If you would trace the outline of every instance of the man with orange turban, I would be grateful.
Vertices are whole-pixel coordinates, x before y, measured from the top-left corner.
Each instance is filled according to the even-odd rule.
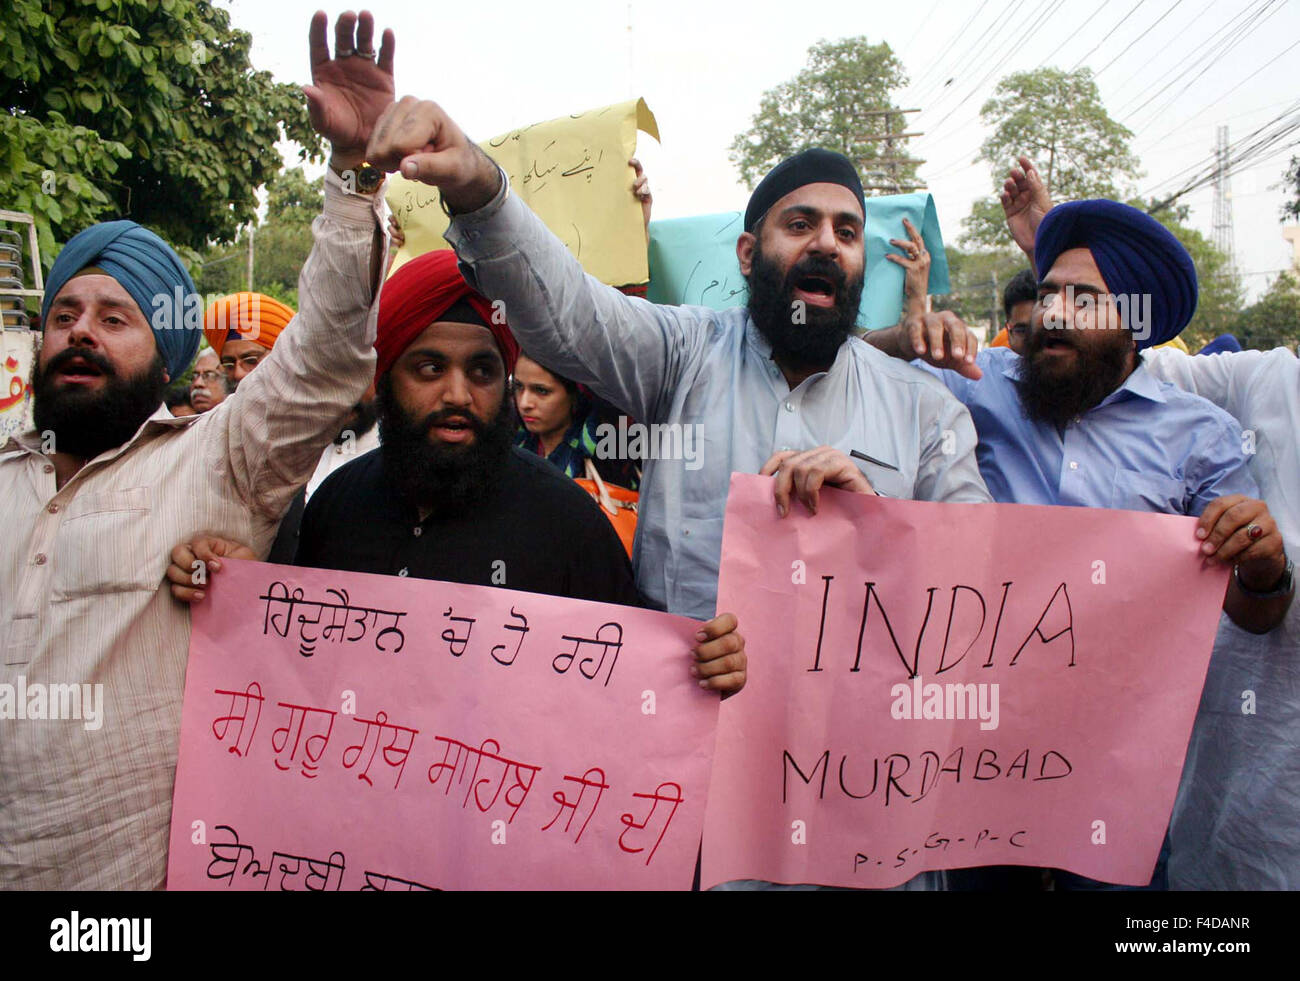
[[[242,292],[220,298],[210,305],[205,316],[204,333],[224,372],[228,391],[233,392],[241,380],[254,370],[273,347],[280,334],[295,315],[293,309],[264,293]],[[292,563],[296,552],[299,530],[306,502],[318,486],[334,470],[378,445],[378,435],[375,431],[374,393],[372,385],[355,406],[331,444],[325,448],[310,481],[295,497],[283,517],[267,561],[282,564]]]
[[[233,390],[272,348],[276,339],[294,316],[294,311],[282,303],[262,293],[241,292],[220,298],[209,307],[205,317],[204,334],[210,347],[217,355]]]

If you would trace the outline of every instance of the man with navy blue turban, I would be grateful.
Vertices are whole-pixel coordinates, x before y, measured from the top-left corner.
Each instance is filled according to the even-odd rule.
[[[54,262],[42,310],[42,348],[33,373],[36,427],[0,446],[0,495],[6,518],[0,563],[0,889],[155,889],[163,886],[190,621],[161,587],[171,546],[203,532],[249,543],[260,556],[269,550],[281,516],[373,376],[375,311],[384,255],[381,194],[350,186],[371,142],[382,153],[389,143],[374,125],[393,100],[393,38],[388,31],[378,53],[371,15],[343,14],[336,25],[336,57],[330,58],[324,13],[313,18],[310,39],[313,85],[305,89],[313,125],[333,145],[322,205],[300,281],[300,310],[270,353],[230,398],[203,415],[175,418],[163,404],[163,387],[192,361],[202,329],[202,308],[178,257],[156,235],[127,220],[96,225],[71,239]],[[51,684],[83,696],[69,705],[43,699],[14,711],[13,692],[45,692]]]
[[[1026,172],[1014,171],[1003,200],[1012,234],[1033,262],[1039,280],[1029,339],[1023,358],[1004,348],[986,348],[975,358],[979,379],[934,367],[953,346],[975,347],[975,337],[953,313],[929,314],[914,309],[903,325],[868,335],[869,342],[898,357],[927,356],[927,365],[970,410],[979,436],[977,451],[981,471],[993,497],[998,502],[1113,508],[1202,517],[1197,532],[1206,560],[1235,566],[1223,610],[1246,631],[1267,632],[1280,622],[1287,608],[1266,596],[1285,561],[1281,536],[1249,470],[1239,424],[1228,413],[1151,375],[1137,352],[1172,339],[1189,323],[1197,304],[1196,267],[1182,244],[1154,218],[1130,206],[1104,200],[1073,202],[1052,208],[1032,166]],[[1058,872],[1057,888],[1097,888],[1100,884]],[[1166,887],[1164,855],[1154,871],[1151,888]],[[1040,219],[1035,230],[1022,219],[1035,207]]]

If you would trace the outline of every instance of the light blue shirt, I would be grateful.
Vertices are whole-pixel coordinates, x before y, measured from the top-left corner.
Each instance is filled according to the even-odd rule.
[[[1117,390],[1060,432],[1052,423],[1026,418],[1019,392],[1020,357],[1005,347],[982,350],[976,358],[984,377],[974,381],[954,372],[931,369],[969,409],[980,439],[977,451],[980,470],[995,501],[1011,503],[1100,507],[1198,516],[1213,499],[1232,493],[1258,497],[1258,488],[1249,471],[1241,427],[1233,417],[1206,400],[1155,378],[1141,363]]]
[[[459,255],[466,278],[489,299],[504,301],[506,318],[525,352],[554,372],[585,385],[640,423],[672,427],[666,433],[681,449],[645,463],[634,555],[637,586],[653,603],[674,613],[701,619],[714,617],[725,507],[732,472],[757,473],[775,452],[829,445],[848,453],[855,448],[898,469],[856,461],[874,488],[885,496],[934,501],[989,502],[975,457],[975,431],[967,411],[936,379],[853,338],[843,342],[830,369],[813,375],[791,390],[746,309],[662,306],[627,296],[587,275],[572,254],[504,184],[501,193],[481,210],[454,218],[446,236]]]

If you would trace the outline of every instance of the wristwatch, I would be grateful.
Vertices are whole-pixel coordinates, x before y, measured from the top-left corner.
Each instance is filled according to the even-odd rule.
[[[380,187],[384,180],[384,172],[376,168],[367,162],[363,162],[357,170],[357,190],[364,194],[372,194]]]
[[[1238,587],[1242,593],[1250,597],[1260,599],[1268,599],[1279,598],[1287,595],[1292,591],[1294,584],[1294,561],[1288,558],[1283,572],[1273,589],[1263,592],[1253,590],[1244,585],[1240,578],[1239,567],[1234,566],[1234,578]]]
[[[383,184],[385,173],[367,162],[363,162],[356,167],[340,171],[332,163],[329,168],[343,180],[345,191],[362,194],[372,194]]]

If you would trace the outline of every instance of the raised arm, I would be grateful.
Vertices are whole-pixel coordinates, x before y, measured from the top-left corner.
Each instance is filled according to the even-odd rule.
[[[1017,245],[1028,257],[1031,267],[1034,267],[1034,253],[1037,228],[1047,213],[1053,207],[1049,192],[1038,171],[1028,157],[1020,156],[1017,167],[1011,168],[1000,196],[1009,231]]]
[[[703,342],[706,325],[697,314],[628,297],[587,275],[572,254],[518,198],[510,194],[504,174],[435,103],[402,100],[379,122],[380,131],[398,133],[406,157],[383,161],[400,168],[404,176],[438,187],[453,221],[445,236],[467,268],[467,279],[487,297],[504,302],[504,314],[523,349],[557,373],[590,386],[602,398],[644,420],[654,420],[669,403],[690,346]]]
[[[325,177],[325,208],[313,224],[314,245],[299,278],[299,311],[269,354],[232,397],[200,423],[204,450],[215,472],[225,474],[249,508],[273,520],[284,513],[298,487],[308,479],[323,449],[373,377],[374,307],[384,255],[379,194],[355,193],[357,169],[363,161],[377,120],[393,99],[393,34],[387,30],[375,62],[373,17],[364,12],[343,14],[335,24],[336,55],[331,59],[326,38],[327,17],[321,12],[312,19],[309,37],[313,85],[304,87],[314,128],[332,144],[331,166]]]

